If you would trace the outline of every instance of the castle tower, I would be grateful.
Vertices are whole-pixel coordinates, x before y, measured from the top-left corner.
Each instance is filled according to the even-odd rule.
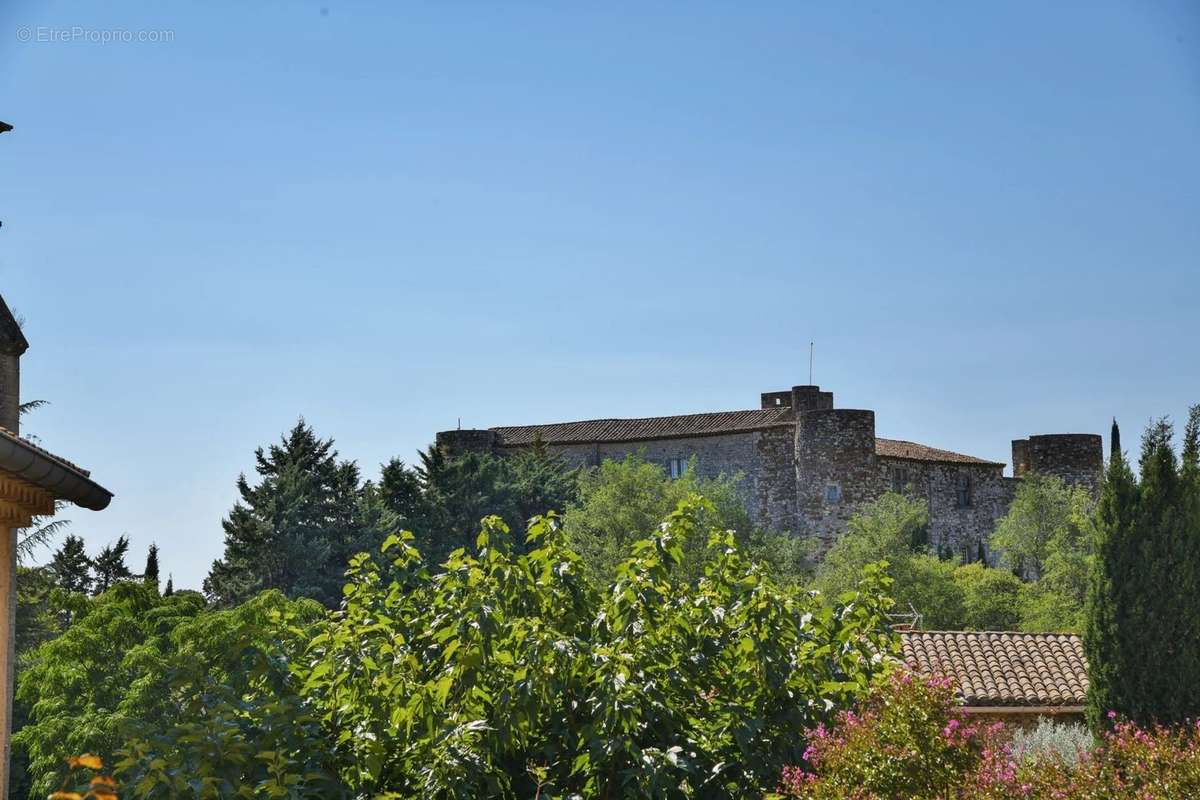
[[[1033,472],[1055,475],[1069,484],[1083,486],[1094,492],[1098,491],[1103,475],[1104,465],[1102,437],[1097,434],[1045,434],[1012,441],[1012,454],[1014,478]]]
[[[496,435],[494,431],[483,429],[456,429],[458,430],[442,431],[435,434],[435,445],[447,459],[453,459],[471,452],[491,454],[496,443]]]
[[[876,458],[875,421],[874,411],[819,407],[798,411],[795,436],[797,489],[797,505],[800,518],[808,521],[810,535],[817,537],[828,546],[857,509],[879,494],[881,480]]]

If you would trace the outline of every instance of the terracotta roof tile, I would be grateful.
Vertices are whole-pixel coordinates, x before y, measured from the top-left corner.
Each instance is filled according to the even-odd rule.
[[[1085,703],[1088,684],[1086,659],[1080,637],[1072,634],[1041,634],[1006,632],[915,631],[901,633],[903,658],[910,668],[921,673],[952,678],[958,682],[965,703],[970,706],[1079,706]]]
[[[539,433],[546,444],[562,444],[604,442],[625,442],[710,435],[758,430],[783,425],[791,425],[794,420],[789,407],[756,410],[719,412],[661,417],[622,419],[601,419],[540,425],[495,427],[491,429],[500,435],[502,445],[519,446],[532,444],[535,434]]]
[[[877,456],[911,460],[999,466],[1003,468],[1004,464],[907,441],[876,438],[876,452]]]
[[[0,436],[19,443],[24,447],[36,452],[75,472],[85,478],[90,478],[90,472],[68,460],[54,454],[35,444],[30,440],[15,433],[4,427],[0,427]]]
[[[529,446],[538,433],[546,444],[583,444],[599,442],[633,442],[753,431],[794,424],[794,417],[789,407],[642,418],[612,418],[537,425],[491,427],[500,437],[501,446]],[[883,457],[921,461],[999,466],[1003,464],[910,442],[888,439],[876,439],[876,454]]]

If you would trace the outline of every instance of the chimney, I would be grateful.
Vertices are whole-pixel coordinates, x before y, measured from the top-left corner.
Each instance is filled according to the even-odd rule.
[[[28,344],[17,321],[12,314],[4,300],[0,296],[0,426],[14,433],[19,433],[20,415],[20,398],[19,377],[20,357],[28,348]]]

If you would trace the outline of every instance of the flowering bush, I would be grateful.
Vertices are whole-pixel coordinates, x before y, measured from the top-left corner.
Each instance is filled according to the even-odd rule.
[[[805,765],[786,768],[781,779],[780,792],[786,796],[818,800],[892,798],[943,798],[962,784],[965,775],[976,771],[988,782],[1010,780],[1013,767],[1006,751],[1000,750],[992,743],[1001,726],[984,727],[967,719],[958,704],[954,685],[949,680],[921,677],[901,669],[877,685],[858,709],[841,712],[831,730],[820,725],[808,732],[809,745],[804,754]]]
[[[1200,724],[1144,729],[1110,715],[1112,727],[1094,747],[1084,745],[1085,735],[1077,730],[1068,732],[1068,752],[1056,747],[1034,748],[1026,747],[1038,734],[1016,736],[1016,747],[1009,746],[1001,723],[985,726],[969,721],[957,705],[954,689],[948,682],[899,672],[877,684],[858,708],[840,713],[831,729],[819,726],[811,730],[803,764],[784,769],[779,790],[784,796],[817,800],[891,800],[895,798],[998,800],[1182,800],[1200,797]],[[1060,740],[1062,731],[1043,731],[1042,740]]]

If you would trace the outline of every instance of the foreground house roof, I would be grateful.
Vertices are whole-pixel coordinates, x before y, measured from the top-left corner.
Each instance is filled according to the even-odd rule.
[[[910,631],[901,633],[903,659],[911,669],[923,674],[951,678],[959,684],[963,700],[968,707],[1011,707],[1077,709],[1084,705],[1088,686],[1087,665],[1081,638],[1072,634],[1042,633],[938,631]]]
[[[643,418],[614,418],[536,425],[496,427],[489,429],[498,435],[501,446],[530,446],[538,436],[545,444],[558,445],[602,443],[620,443],[750,432],[795,425],[795,416],[789,407],[772,408]],[[999,463],[911,442],[888,439],[876,439],[876,454],[882,457],[931,462],[1003,466]]]
[[[20,497],[7,498],[25,507],[30,514],[53,514],[53,500],[64,500],[92,510],[103,510],[112,499],[112,493],[92,480],[88,471],[42,448],[0,426],[0,473],[9,476],[14,485],[0,488],[0,492],[16,492]],[[30,523],[23,519],[6,520],[20,528]]]

